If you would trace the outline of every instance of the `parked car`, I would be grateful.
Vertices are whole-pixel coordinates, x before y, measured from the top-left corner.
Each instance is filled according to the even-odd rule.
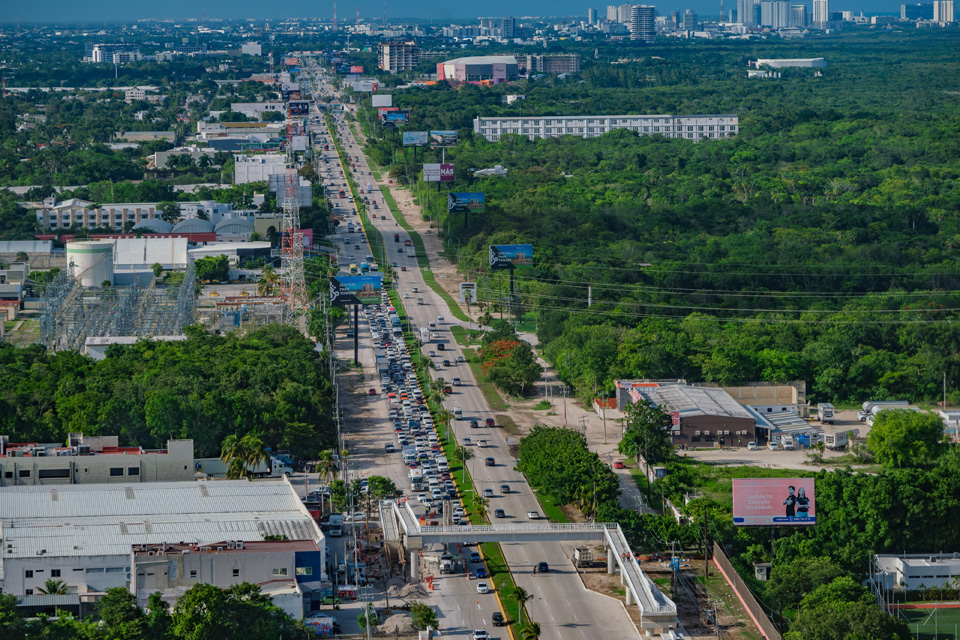
[[[614,464],[614,468],[617,469],[624,469],[625,465],[623,461],[622,461],[617,460]]]

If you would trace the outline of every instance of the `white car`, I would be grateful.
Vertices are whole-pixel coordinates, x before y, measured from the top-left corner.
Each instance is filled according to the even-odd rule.
[[[490,589],[489,585],[485,582],[481,582],[477,584],[477,590],[478,594],[486,594],[490,593]]]
[[[540,519],[540,516],[538,512],[534,510],[532,510],[527,512],[527,517],[532,520],[536,520]]]
[[[747,446],[748,450],[753,451],[757,450],[757,443],[755,442],[749,442]]]
[[[474,630],[472,636],[472,640],[489,640],[490,637],[487,631],[482,629]]]

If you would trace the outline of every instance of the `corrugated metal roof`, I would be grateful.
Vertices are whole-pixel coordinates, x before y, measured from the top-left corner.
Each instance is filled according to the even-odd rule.
[[[28,254],[50,254],[52,251],[52,241],[8,241],[0,240],[0,253],[10,253],[14,254],[22,251]]]
[[[651,389],[645,392],[657,406],[667,411],[678,411],[681,417],[716,415],[734,418],[754,419],[753,415],[735,400],[725,391],[719,388],[693,387],[679,385],[673,385]]]
[[[288,482],[217,481],[199,482],[144,483],[129,485],[74,485],[7,487],[0,490],[0,528],[4,541],[3,557],[118,555],[128,553],[130,545],[169,542],[214,542],[226,540],[262,540],[264,536],[284,534],[293,540],[320,540],[323,536]]]

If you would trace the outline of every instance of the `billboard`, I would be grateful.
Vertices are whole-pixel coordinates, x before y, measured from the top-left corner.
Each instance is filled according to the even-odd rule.
[[[302,116],[309,114],[310,101],[291,101],[288,103],[289,107],[289,114],[292,116]]]
[[[533,250],[532,245],[528,244],[522,245],[489,245],[489,265],[491,269],[529,268],[533,268]]]
[[[430,131],[431,145],[433,147],[453,147],[457,146],[457,131],[444,131],[438,130],[436,131]]]
[[[735,479],[733,481],[733,519],[736,526],[794,526],[815,524],[815,478],[789,478]]]
[[[428,136],[427,132],[403,132],[402,137],[403,146],[426,146],[428,143]]]
[[[381,274],[353,276],[339,276],[330,278],[330,285],[331,303],[336,305],[373,304],[381,302],[382,278]]]
[[[350,66],[350,73],[357,74],[362,74],[364,71],[364,67],[362,66]]]
[[[365,81],[359,81],[353,82],[352,87],[355,92],[362,92],[369,93],[374,92],[378,90],[378,81],[374,80],[372,81],[369,80]]]
[[[397,124],[403,124],[408,122],[408,112],[402,111],[392,111],[384,113],[381,117],[382,123],[385,126],[394,126]]]
[[[388,94],[384,94],[382,95],[372,96],[372,107],[392,107],[392,95]]]
[[[384,115],[390,112],[394,112],[400,110],[396,107],[389,106],[387,107],[378,107],[378,114],[382,120]],[[373,97],[376,98],[376,96]]]
[[[459,301],[462,303],[468,302],[472,304],[477,302],[477,286],[476,282],[464,282],[459,284]]]
[[[464,192],[453,192],[448,194],[448,212],[479,213],[483,213],[485,200],[484,193]]]
[[[454,180],[454,165],[449,163],[441,164],[423,164],[423,178],[424,182],[446,182]]]

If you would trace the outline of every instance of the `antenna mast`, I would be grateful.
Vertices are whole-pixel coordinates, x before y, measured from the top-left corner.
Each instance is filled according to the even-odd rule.
[[[287,156],[282,207],[281,242],[282,295],[288,308],[290,322],[305,321],[304,312],[306,308],[306,290],[304,273],[303,236],[300,224],[299,181],[296,165],[296,155],[294,149],[294,135],[300,128],[294,122],[290,107],[288,106],[286,146]]]

